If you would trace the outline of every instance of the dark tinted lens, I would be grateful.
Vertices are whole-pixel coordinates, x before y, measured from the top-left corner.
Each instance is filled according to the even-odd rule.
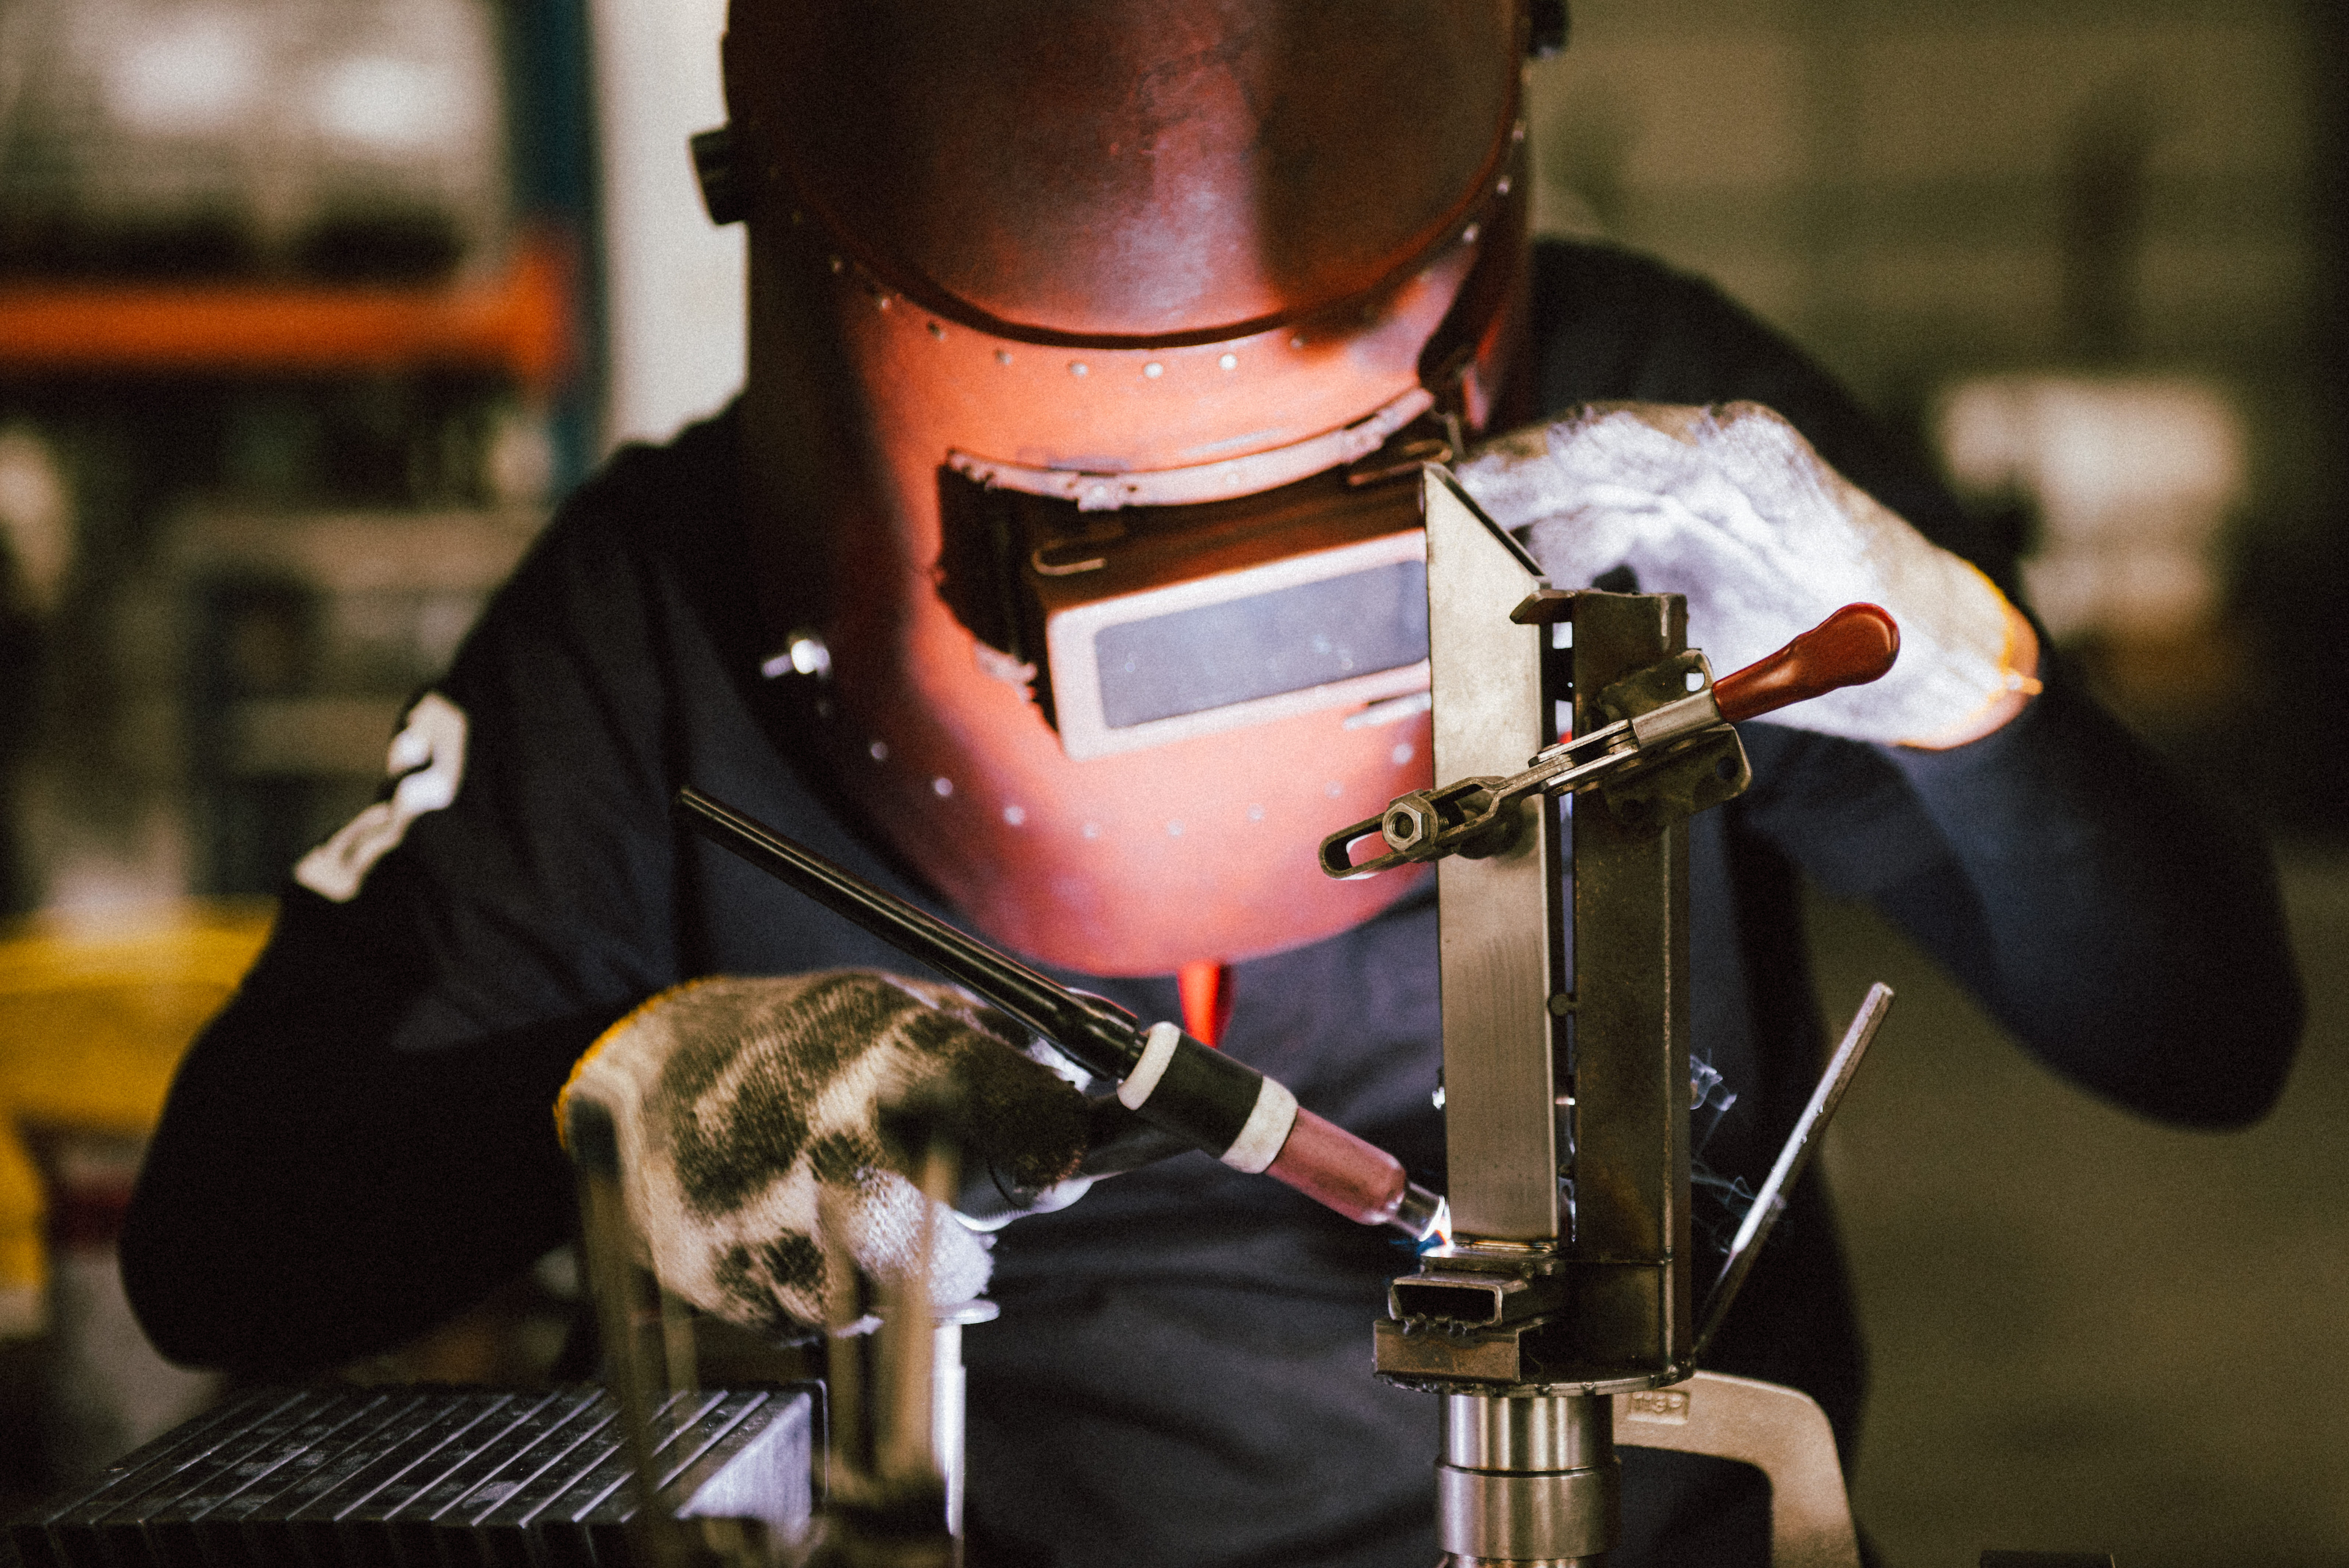
[[[1428,657],[1424,564],[1408,560],[1339,577],[1106,628],[1096,633],[1095,648],[1104,722],[1112,730],[1218,708],[1413,664]]]

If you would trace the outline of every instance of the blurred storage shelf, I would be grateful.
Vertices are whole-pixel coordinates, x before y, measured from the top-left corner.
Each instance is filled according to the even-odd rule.
[[[559,240],[541,235],[516,245],[502,271],[485,279],[428,286],[267,283],[233,281],[181,284],[100,281],[20,281],[0,284],[0,372],[378,372],[452,367],[502,371],[540,392],[553,388],[572,360],[573,298],[568,261]]]
[[[416,511],[290,513],[213,505],[189,508],[175,520],[164,556],[167,599],[185,607],[182,704],[189,795],[205,890],[253,894],[273,890],[288,863],[371,799],[385,774],[388,746],[405,709],[443,670],[490,596],[512,570],[547,515],[541,506]]]
[[[290,577],[337,595],[484,595],[509,575],[544,519],[544,508],[532,505],[425,511],[396,510],[282,513],[234,507],[196,506],[183,514],[174,529],[170,556],[176,571],[188,576],[263,575]]]

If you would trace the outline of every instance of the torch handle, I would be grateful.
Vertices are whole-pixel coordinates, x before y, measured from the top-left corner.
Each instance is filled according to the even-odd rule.
[[[1359,1223],[1388,1226],[1421,1241],[1443,1223],[1442,1199],[1413,1183],[1393,1156],[1299,1107],[1286,1086],[1164,1023],[1143,1031],[1123,1008],[1069,990],[722,803],[688,786],[678,791],[676,805],[692,829],[910,955],[937,969],[1058,1044],[1092,1072],[1118,1083],[1118,1101],[1147,1123],[1237,1169],[1270,1175]]]

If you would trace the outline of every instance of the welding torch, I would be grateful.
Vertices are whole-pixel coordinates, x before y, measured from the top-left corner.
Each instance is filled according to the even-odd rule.
[[[1115,1102],[1177,1146],[1206,1151],[1235,1170],[1268,1174],[1357,1223],[1392,1228],[1414,1241],[1425,1241],[1444,1223],[1442,1197],[1411,1181],[1395,1157],[1299,1106],[1287,1086],[1164,1022],[1144,1026],[1134,1015],[1107,1000],[1067,988],[689,785],[676,796],[677,809],[696,832],[957,982],[1038,1033],[1094,1075],[1116,1083]]]

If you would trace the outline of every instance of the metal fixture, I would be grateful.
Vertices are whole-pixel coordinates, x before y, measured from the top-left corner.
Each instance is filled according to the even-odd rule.
[[[1775,656],[1715,685],[1702,655],[1686,649],[1685,605],[1678,596],[1562,592],[1439,468],[1423,472],[1436,777],[1458,782],[1410,794],[1323,842],[1321,868],[1331,877],[1361,877],[1415,860],[1438,863],[1445,1117],[1453,1238],[1390,1287],[1390,1316],[1374,1328],[1375,1367],[1388,1380],[1443,1395],[1444,1446],[1437,1468],[1438,1535],[1451,1568],[1570,1563],[1603,1555],[1619,1538],[1619,1443],[1717,1453],[1763,1465],[1773,1478],[1775,1561],[1857,1568],[1857,1546],[1825,1416],[1800,1392],[1694,1372],[1695,1357],[1729,1306],[1775,1210],[1890,1001],[1873,992],[1777,1167],[1696,1325],[1690,1213],[1687,817],[1743,790],[1751,776],[1733,721],[1884,673],[1897,651],[1897,633],[1882,610],[1853,606]],[[1374,836],[1386,852],[1357,866],[1352,846]]]

